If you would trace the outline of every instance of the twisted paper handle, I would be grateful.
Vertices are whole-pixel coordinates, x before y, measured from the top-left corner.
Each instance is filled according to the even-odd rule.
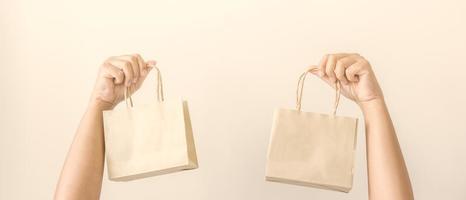
[[[154,66],[150,66],[156,69],[157,73],[157,101],[161,102],[164,101],[164,94],[163,89],[162,78],[161,73],[158,67]],[[131,95],[130,87],[126,87],[124,92],[124,96],[127,108],[128,107],[133,107],[133,101]]]
[[[319,69],[315,67],[312,67],[303,72],[299,78],[298,83],[296,95],[296,109],[299,111],[301,111],[302,94],[303,92],[304,82],[307,74],[313,71],[317,71]],[[336,81],[335,84],[335,91],[336,89],[335,100],[333,110],[333,115],[335,115],[338,107],[341,94],[341,83],[338,81]]]

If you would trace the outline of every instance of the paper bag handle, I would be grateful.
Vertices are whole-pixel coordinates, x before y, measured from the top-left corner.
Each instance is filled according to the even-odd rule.
[[[311,67],[304,72],[303,72],[299,78],[298,83],[296,95],[297,95],[296,100],[296,109],[299,111],[301,111],[301,106],[302,96],[304,84],[305,79],[307,74],[311,72],[319,70],[319,69],[315,67]],[[341,94],[341,84],[338,80],[334,83],[336,84],[335,87],[336,92],[334,105],[333,110],[333,115],[335,115],[338,107]]]
[[[150,66],[156,69],[157,73],[157,101],[161,102],[164,101],[164,94],[163,89],[162,78],[161,73],[159,68],[155,66]],[[126,87],[124,92],[124,96],[127,108],[128,107],[133,107],[133,101],[131,95],[131,87]],[[129,103],[128,101],[129,99]]]

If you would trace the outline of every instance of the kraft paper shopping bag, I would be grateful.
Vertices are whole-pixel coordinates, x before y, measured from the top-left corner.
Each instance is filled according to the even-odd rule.
[[[324,114],[301,111],[301,101],[305,77],[312,70],[316,70],[316,68],[311,68],[303,73],[300,77],[298,83],[296,105],[296,109],[277,109],[274,114],[273,123],[267,157],[266,170],[266,180],[271,181],[305,186],[339,191],[348,192],[352,187],[353,175],[354,152],[356,143],[357,119],[349,117],[339,116],[335,115],[338,106],[340,95],[340,85],[338,81],[335,86],[336,90],[336,94],[333,112],[332,114]]]
[[[164,174],[170,173],[182,170],[194,169],[198,166],[190,118],[188,110],[187,102],[182,100],[164,100],[162,81],[160,71],[157,67],[153,67],[158,71],[157,76],[158,83],[157,90],[157,100],[147,105],[139,105],[133,106],[133,102],[128,87],[125,91],[125,97],[126,107],[103,112],[105,144],[108,174],[110,180],[117,181],[126,181]]]

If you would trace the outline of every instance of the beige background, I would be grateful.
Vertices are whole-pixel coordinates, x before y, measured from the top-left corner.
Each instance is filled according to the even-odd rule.
[[[465,82],[466,24],[466,3],[462,0],[426,1],[340,1],[334,0],[296,1],[122,1],[0,0],[0,89],[1,93],[0,156],[0,199],[51,199],[65,156],[89,97],[99,65],[107,56],[138,52],[147,58],[156,58],[163,73],[168,99],[182,96],[189,100],[200,165],[197,170],[126,183],[109,182],[105,176],[102,199],[347,199],[367,199],[367,185],[364,131],[362,122],[358,136],[356,171],[353,190],[347,194],[267,182],[264,181],[264,164],[273,111],[277,107],[293,107],[298,74],[309,64],[316,63],[325,52],[359,52],[370,60],[383,87],[406,159],[417,199],[466,199],[466,86]],[[322,82],[314,78],[307,81],[303,108],[309,111],[330,112],[333,92]],[[155,80],[152,76],[135,97],[136,104],[155,100]],[[355,104],[344,99],[339,114],[363,117]]]

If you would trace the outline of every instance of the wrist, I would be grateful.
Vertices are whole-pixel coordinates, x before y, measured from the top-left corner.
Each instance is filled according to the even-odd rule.
[[[104,101],[100,99],[93,99],[89,102],[88,109],[91,110],[95,110],[100,111],[109,110],[113,109],[114,105],[111,103],[110,102]]]
[[[367,115],[368,113],[368,112],[380,110],[383,110],[386,106],[385,102],[383,98],[377,98],[367,101],[359,102],[359,105],[364,115]]]

